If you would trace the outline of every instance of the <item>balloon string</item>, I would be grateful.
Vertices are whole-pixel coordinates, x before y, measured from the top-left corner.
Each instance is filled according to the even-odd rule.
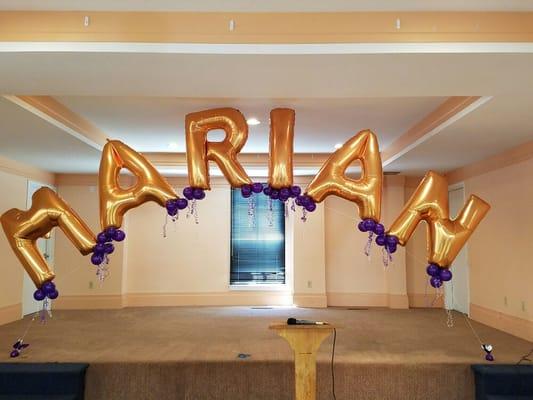
[[[304,207],[302,210],[302,215],[301,220],[304,222],[308,221],[307,220],[307,211]]]
[[[268,225],[269,227],[273,227],[273,202],[272,198],[269,198],[268,201],[268,210],[267,217]]]
[[[284,202],[284,217],[287,218],[288,216],[288,202]]]
[[[295,200],[293,199],[291,203],[291,209],[294,213],[296,210]]]
[[[167,238],[167,233],[168,217],[168,213],[165,213],[165,221],[163,227],[163,238]]]
[[[374,234],[373,232],[369,232],[368,239],[364,249],[364,252],[367,257],[369,262],[371,261],[370,254],[371,254],[371,250]]]
[[[252,194],[248,199],[248,226],[251,227],[255,227],[255,196]]]

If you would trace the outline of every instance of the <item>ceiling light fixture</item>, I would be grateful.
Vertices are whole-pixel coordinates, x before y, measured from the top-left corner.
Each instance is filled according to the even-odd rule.
[[[334,145],[335,150],[336,149],[340,149],[343,145],[342,143],[338,143]]]
[[[247,124],[251,126],[259,125],[261,122],[256,118],[252,117],[252,118],[247,119]]]

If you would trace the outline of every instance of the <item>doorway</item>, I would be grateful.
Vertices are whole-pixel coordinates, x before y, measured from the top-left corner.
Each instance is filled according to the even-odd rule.
[[[34,284],[27,273],[24,272],[22,298],[22,312],[23,316],[39,311],[39,303],[33,299],[33,294],[36,289]],[[47,262],[53,270],[54,256],[54,231],[52,231],[49,239],[38,239],[37,246]],[[28,181],[27,194],[27,208],[31,207],[33,194],[40,188],[44,186],[48,187],[55,191],[57,189],[52,186],[33,181]]]
[[[469,316],[469,276],[468,253],[467,245],[465,245],[459,253],[450,268],[453,275],[453,279],[444,285],[445,299],[446,308],[455,310],[463,313]],[[449,191],[449,198],[450,218],[455,218],[465,204],[465,192],[463,183],[458,185],[450,186]]]

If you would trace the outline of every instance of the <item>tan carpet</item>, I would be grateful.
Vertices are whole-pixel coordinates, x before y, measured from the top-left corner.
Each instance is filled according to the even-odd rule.
[[[383,310],[295,309],[290,308],[258,309],[243,307],[201,307],[197,308],[133,308],[121,310],[83,311],[56,311],[52,320],[44,326],[34,323],[26,339],[31,345],[27,352],[15,362],[81,361],[90,363],[87,379],[87,399],[144,399],[226,399],[230,400],[269,399],[293,399],[293,385],[292,354],[287,343],[267,328],[271,322],[282,321],[289,317],[323,320],[339,325],[335,366],[337,399],[473,399],[473,380],[469,365],[484,362],[480,347],[461,314],[455,314],[455,327],[446,328],[446,313],[441,310]],[[481,338],[494,346],[494,354],[498,363],[515,363],[533,344],[480,324],[472,323]],[[331,399],[331,339],[323,344],[318,357],[319,400]],[[12,344],[28,325],[28,319],[0,327],[0,357],[6,362]],[[251,354],[249,359],[236,358],[239,353]]]

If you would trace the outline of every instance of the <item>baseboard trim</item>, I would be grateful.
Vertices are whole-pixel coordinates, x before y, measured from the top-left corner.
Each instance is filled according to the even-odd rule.
[[[10,305],[8,306],[0,307],[0,325],[2,325],[19,320],[22,316],[22,304],[20,303]]]
[[[529,341],[533,343],[533,321],[524,319],[493,310],[471,303],[470,306],[470,318],[489,326]]]
[[[293,305],[293,297],[291,293],[283,292],[262,292],[237,291],[233,292],[209,293],[129,293],[124,295],[124,306],[129,307],[146,307],[169,306],[266,306],[270,305],[283,306]]]
[[[124,307],[123,296],[121,295],[61,295],[53,303],[53,307],[56,309],[70,310],[79,309],[120,309]]]
[[[306,308],[326,308],[328,305],[328,300],[326,294],[294,294],[293,298],[293,302],[295,306]]]
[[[396,309],[407,309],[409,305],[409,300],[406,294],[369,293],[368,293],[327,293],[327,306],[350,307],[386,307]]]
[[[444,308],[444,298],[440,295],[436,300],[434,295],[430,294],[418,293],[408,293],[409,307],[412,308]]]

